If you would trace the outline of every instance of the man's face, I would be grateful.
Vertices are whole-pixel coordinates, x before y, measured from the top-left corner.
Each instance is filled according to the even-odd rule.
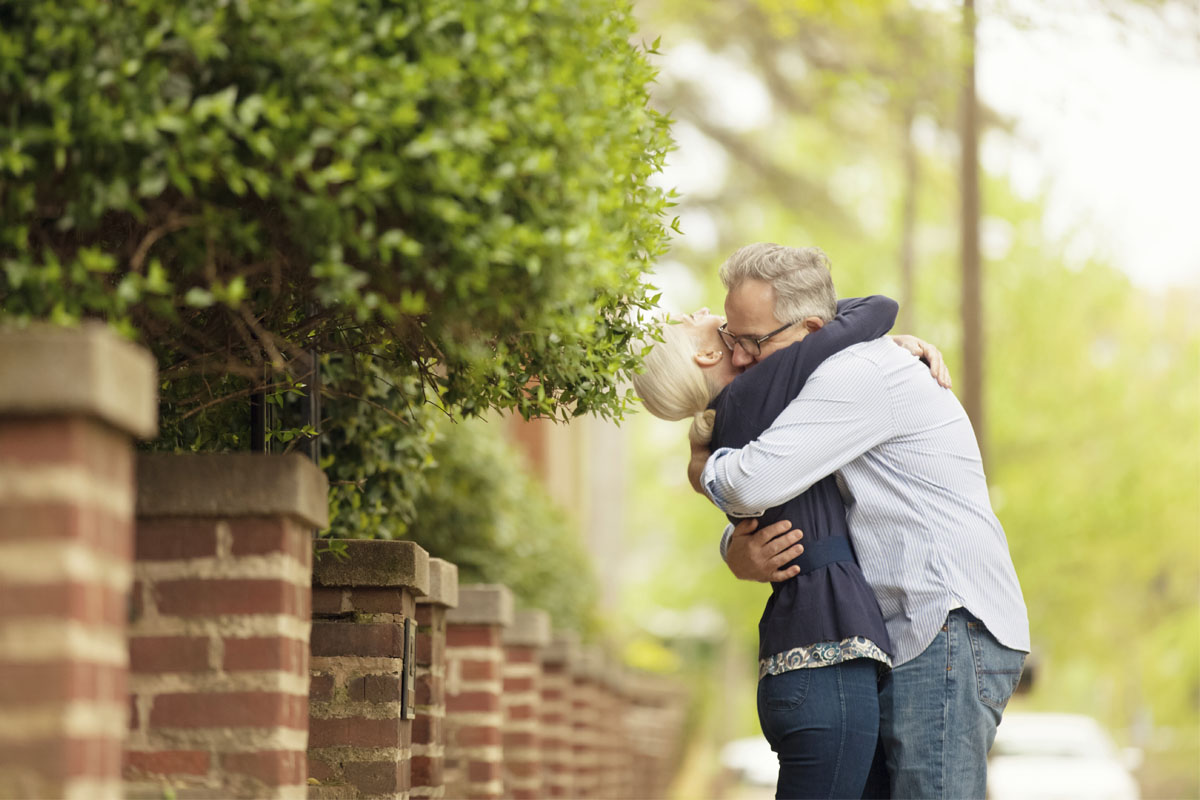
[[[728,293],[725,300],[726,330],[734,335],[758,338],[770,333],[786,324],[774,316],[775,291],[769,283],[755,279],[747,279]],[[776,334],[760,345],[760,353],[756,356],[749,353],[739,344],[733,348],[732,364],[741,372],[777,351],[804,338],[809,333],[803,324],[796,324]]]

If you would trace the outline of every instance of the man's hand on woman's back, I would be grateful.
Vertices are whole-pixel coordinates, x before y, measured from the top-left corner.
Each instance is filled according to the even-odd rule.
[[[731,571],[738,579],[765,582],[776,582],[789,579],[801,570],[798,566],[785,566],[802,553],[804,548],[799,542],[803,536],[803,531],[791,529],[791,521],[783,520],[757,531],[758,522],[757,518],[740,521],[735,527],[724,558]]]

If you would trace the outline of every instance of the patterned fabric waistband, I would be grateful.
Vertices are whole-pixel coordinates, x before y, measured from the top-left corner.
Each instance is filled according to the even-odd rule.
[[[853,636],[838,642],[822,642],[789,650],[760,660],[759,679],[767,675],[773,675],[797,669],[829,666],[858,658],[865,658],[880,662],[881,666],[892,667],[892,659],[870,639],[860,636]]]

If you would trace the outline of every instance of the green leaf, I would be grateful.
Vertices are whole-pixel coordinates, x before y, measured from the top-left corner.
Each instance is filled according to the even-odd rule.
[[[184,302],[189,306],[200,308],[204,308],[210,306],[216,301],[213,292],[199,287],[191,287],[184,296]]]

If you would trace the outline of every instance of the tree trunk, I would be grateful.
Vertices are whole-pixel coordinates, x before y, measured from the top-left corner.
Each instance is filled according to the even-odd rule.
[[[916,213],[919,182],[918,157],[912,131],[914,113],[911,105],[905,110],[903,122],[903,155],[904,177],[900,262],[901,272],[901,288],[899,330],[904,333],[913,334],[916,329],[915,304],[915,255]]]
[[[984,404],[984,366],[983,311],[981,293],[981,259],[979,239],[980,205],[978,150],[978,108],[975,79],[976,17],[974,0],[964,0],[963,12],[964,34],[964,73],[961,106],[961,223],[963,362],[963,403],[974,429],[981,453],[986,461],[986,434]]]

